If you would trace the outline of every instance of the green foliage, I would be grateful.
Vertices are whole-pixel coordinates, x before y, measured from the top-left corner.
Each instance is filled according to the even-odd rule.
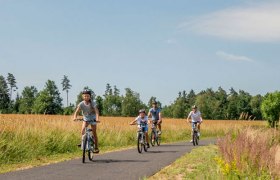
[[[275,93],[268,93],[263,99],[261,106],[261,110],[263,117],[267,120],[270,127],[274,127],[278,126],[279,121],[280,109],[280,92],[278,91],[273,92]]]
[[[70,79],[69,81],[68,76],[64,75],[63,79],[62,80],[62,84],[61,82],[62,86],[63,89],[61,90],[66,91],[67,97],[67,107],[68,105],[68,97],[69,89],[70,89],[72,85],[70,85]]]
[[[122,106],[122,116],[126,116],[131,117],[136,116],[138,113],[139,109],[147,108],[142,102],[140,99],[140,95],[138,93],[134,92],[129,88],[126,88],[125,91],[126,91],[125,96],[123,99]]]
[[[10,99],[8,91],[9,93],[9,91],[6,80],[5,79],[1,74],[0,77],[0,113],[8,113],[9,109]]]
[[[121,116],[122,104],[122,96],[121,98],[120,93],[119,88],[118,90],[116,86],[114,86],[114,92],[110,84],[107,84],[106,86],[106,90],[104,95],[104,99],[102,103],[102,111],[103,115],[108,116]]]
[[[13,88],[16,88],[17,90],[16,81],[16,80],[13,74],[9,73],[8,74],[7,79],[7,83],[10,87],[10,99],[12,99],[12,96]]]
[[[62,111],[62,98],[61,100],[60,94],[56,85],[54,81],[48,80],[46,83],[45,87],[39,94],[34,103],[32,110],[32,112],[39,114],[60,114]]]
[[[37,89],[33,86],[29,87],[25,87],[22,92],[22,95],[19,101],[20,101],[19,108],[19,112],[25,114],[30,114],[32,112],[32,108],[35,100],[38,94],[38,93]]]

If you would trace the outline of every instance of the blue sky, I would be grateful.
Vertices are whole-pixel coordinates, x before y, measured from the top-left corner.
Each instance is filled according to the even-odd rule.
[[[71,82],[70,101],[74,102],[79,91],[85,86],[92,87],[97,95],[103,95],[107,83],[117,86],[124,94],[124,88],[128,87],[140,94],[142,100],[146,103],[151,96],[155,96],[164,104],[169,104],[175,99],[179,91],[194,89],[196,93],[210,87],[215,90],[220,86],[227,90],[231,87],[247,91],[253,95],[262,94],[280,89],[280,60],[280,2],[275,0],[262,1],[258,0],[236,0],[232,1],[216,0],[207,1],[203,0],[182,0],[168,1],[156,0],[130,1],[126,0],[112,1],[96,1],[92,0],[76,1],[61,0],[57,1],[27,0],[0,0],[0,74],[4,76],[11,72],[16,77],[20,93],[24,87],[34,85],[41,91],[47,80],[54,80],[59,88],[63,75],[67,75]],[[64,98],[66,93],[61,92]]]

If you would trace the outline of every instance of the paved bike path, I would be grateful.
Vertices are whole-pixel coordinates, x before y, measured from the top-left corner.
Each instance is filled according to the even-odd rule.
[[[82,164],[81,159],[72,160],[54,164],[32,168],[30,169],[12,172],[4,174],[0,174],[0,180],[65,180],[93,179],[108,180],[117,180],[115,179],[124,180],[137,180],[151,176],[162,169],[163,167],[167,166],[186,153],[191,151],[194,147],[191,143],[181,142],[182,143],[164,144],[158,147],[152,147],[146,152],[139,154],[136,148],[127,150],[96,155],[93,162],[87,160],[85,164]],[[210,139],[206,140],[201,140],[199,146],[203,146],[216,143],[214,139]]]

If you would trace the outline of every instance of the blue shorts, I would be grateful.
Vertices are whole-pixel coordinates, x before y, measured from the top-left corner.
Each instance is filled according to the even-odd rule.
[[[84,122],[88,123],[90,125],[96,125],[97,124],[95,120],[92,120],[88,121],[84,120]]]
[[[192,122],[192,128],[194,129],[197,124],[202,122],[198,121],[196,122]]]
[[[142,131],[144,132],[148,132],[148,124],[144,124],[146,125],[141,125]],[[140,126],[139,124],[138,127]]]

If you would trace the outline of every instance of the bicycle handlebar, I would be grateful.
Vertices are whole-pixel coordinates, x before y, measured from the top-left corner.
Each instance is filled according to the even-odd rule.
[[[76,118],[78,119],[74,119],[73,121],[84,121],[84,119],[80,118]],[[95,121],[93,122],[100,123],[100,121],[93,120]]]

